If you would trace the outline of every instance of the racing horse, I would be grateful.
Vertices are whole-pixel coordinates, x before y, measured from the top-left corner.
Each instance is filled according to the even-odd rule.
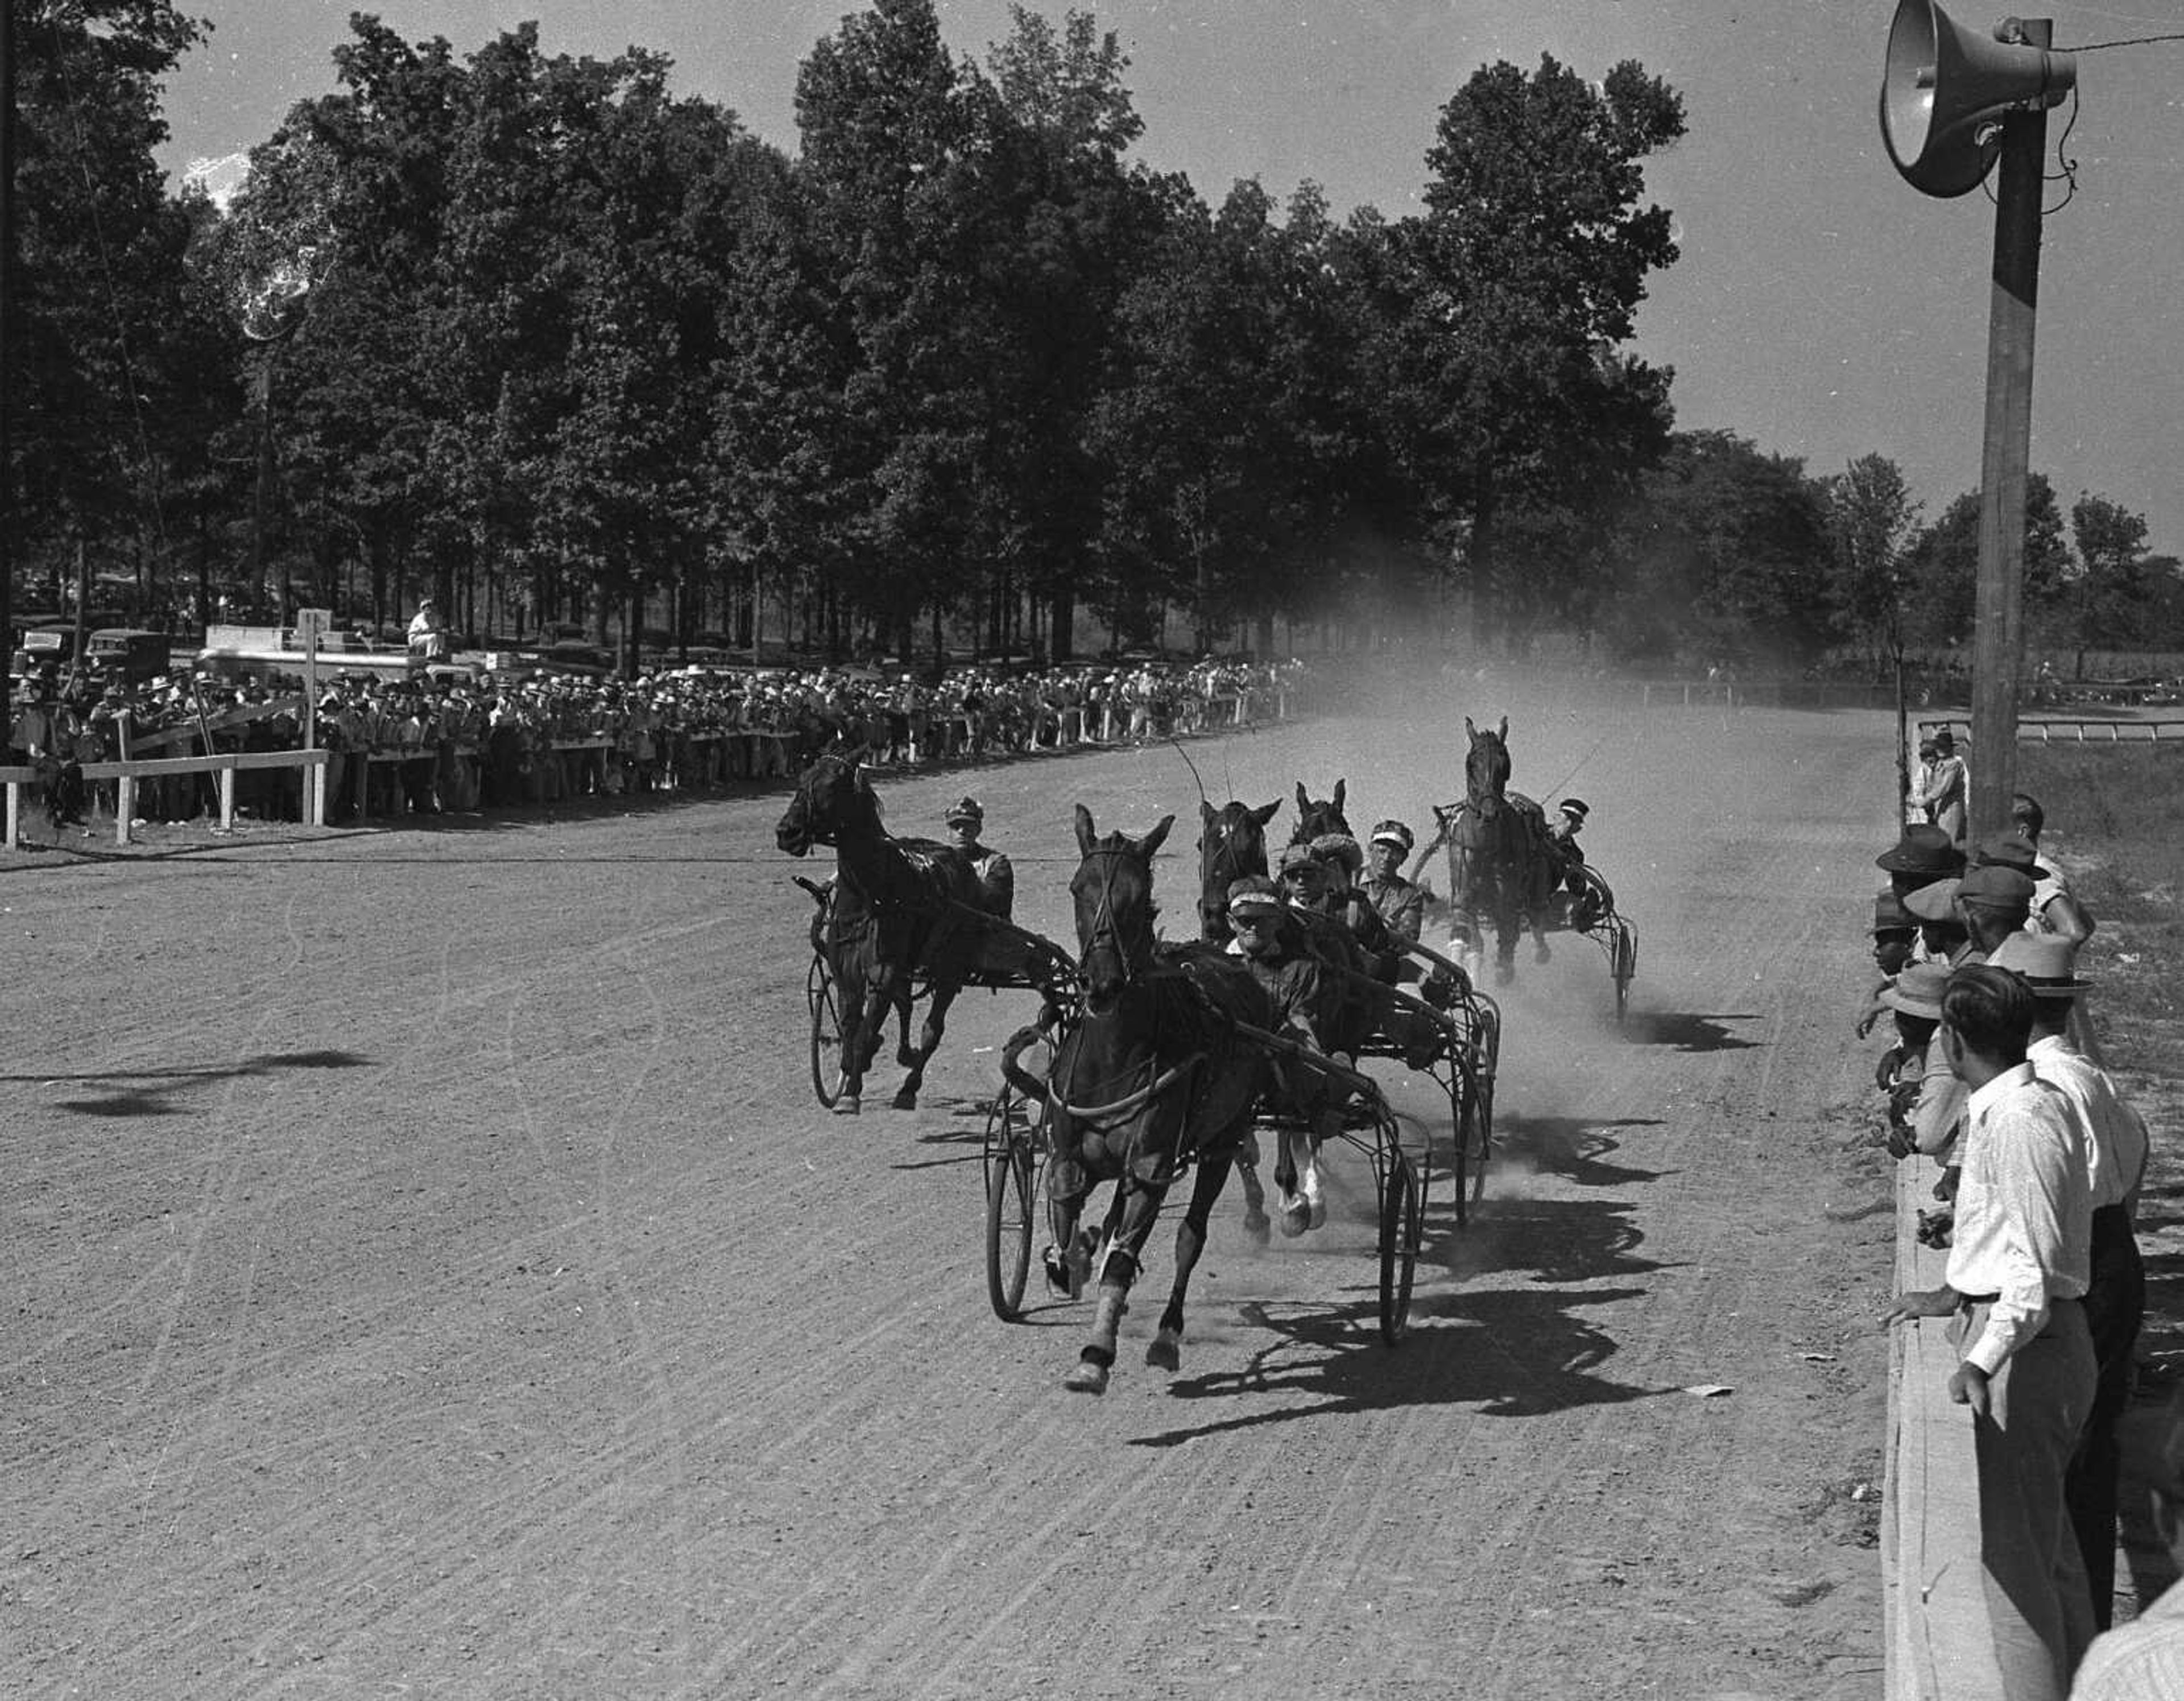
[[[1435,806],[1436,834],[1418,854],[1412,873],[1415,878],[1435,849],[1447,847],[1452,922],[1463,967],[1474,973],[1483,963],[1485,928],[1490,922],[1495,930],[1496,982],[1505,984],[1513,978],[1516,945],[1528,920],[1537,935],[1544,929],[1543,908],[1552,873],[1543,851],[1544,828],[1537,804],[1507,790],[1513,767],[1507,747],[1508,722],[1505,715],[1497,729],[1481,733],[1467,716],[1466,798],[1453,806]]]
[[[915,1109],[926,1066],[940,1043],[949,1008],[976,963],[981,942],[982,891],[973,870],[954,848],[929,840],[893,838],[880,821],[878,800],[854,750],[822,752],[804,773],[777,828],[777,845],[789,855],[803,857],[816,845],[832,845],[837,851],[837,878],[831,902],[825,907],[823,945],[843,990],[842,1086],[837,1113],[856,1114],[861,1109],[863,1078],[873,1062],[892,1008],[902,1030],[897,1059],[909,1071],[891,1103],[896,1109]],[[910,1012],[920,973],[930,988],[926,1015],[915,1047],[909,1041]]]
[[[1334,833],[1355,839],[1356,835],[1344,812],[1346,790],[1346,780],[1338,778],[1330,800],[1315,801],[1310,798],[1301,781],[1295,787],[1299,820],[1290,842],[1309,845],[1320,838]]]
[[[1090,1189],[1104,1180],[1116,1184],[1101,1247],[1092,1334],[1064,1383],[1073,1391],[1104,1394],[1117,1354],[1118,1329],[1166,1193],[1184,1168],[1196,1165],[1191,1198],[1177,1233],[1174,1282],[1145,1359],[1156,1369],[1178,1369],[1187,1289],[1234,1157],[1249,1133],[1268,1068],[1263,1046],[1239,1031],[1239,1022],[1264,1030],[1271,1016],[1267,994],[1240,960],[1198,943],[1162,945],[1154,939],[1151,858],[1173,825],[1169,815],[1140,838],[1117,831],[1100,837],[1089,811],[1078,804],[1073,817],[1082,861],[1070,884],[1079,945],[1080,1002],[1057,1049],[1047,1081],[1018,1085],[1049,1102],[1053,1147],[1048,1180],[1056,1246],[1048,1252],[1049,1277],[1073,1290],[1079,1219]]]
[[[1207,942],[1225,944],[1233,935],[1227,912],[1227,894],[1234,881],[1249,875],[1265,876],[1268,871],[1265,828],[1281,806],[1280,799],[1258,808],[1232,800],[1217,809],[1201,798],[1201,834],[1199,841],[1201,890],[1199,906],[1201,939]]]

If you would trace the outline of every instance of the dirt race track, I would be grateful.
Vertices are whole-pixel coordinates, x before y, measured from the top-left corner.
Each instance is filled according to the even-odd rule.
[[[1232,1189],[1200,1273],[1180,1376],[1141,1359],[1173,1264],[1162,1227],[1103,1401],[1063,1392],[1090,1308],[1045,1303],[1006,1326],[985,1299],[978,1143],[998,1041],[1033,1012],[1028,996],[966,995],[916,1113],[887,1112],[892,1068],[854,1122],[816,1104],[805,1067],[806,901],[772,839],[781,792],[572,817],[237,839],[176,855],[27,854],[0,863],[5,974],[0,1353],[0,1695],[186,1698],[1102,1698],[1869,1697],[1880,1690],[1878,1512],[1889,1224],[1870,1158],[1847,1148],[1877,1046],[1853,1042],[1875,854],[1892,841],[1888,722],[1880,715],[1588,708],[1539,685],[1472,682],[1190,750],[1212,795],[1262,802],[1346,778],[1357,823],[1461,794],[1462,716],[1511,717],[1517,789],[1591,801],[1590,848],[1641,931],[1640,973],[1622,1031],[1599,951],[1572,938],[1511,990],[1487,1208],[1462,1229],[1435,1185],[1411,1339],[1379,1343],[1370,1174],[1342,1154],[1328,1229],[1253,1249]],[[1172,930],[1190,927],[1198,791],[1173,747],[881,780],[894,829],[922,832],[967,787],[1017,864],[1020,920],[1067,938],[1072,800],[1112,828],[1182,816],[1159,873]],[[1434,1109],[1394,1071],[1398,1103]]]

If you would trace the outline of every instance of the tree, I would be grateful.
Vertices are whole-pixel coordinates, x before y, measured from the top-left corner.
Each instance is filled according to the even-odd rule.
[[[1825,495],[1795,458],[1770,454],[1726,431],[1678,433],[1626,514],[1612,554],[1617,581],[1607,625],[1617,650],[1631,656],[1685,653],[1709,662],[1802,662],[1818,651],[1829,633],[1830,541]]]
[[[1905,640],[1905,559],[1916,531],[1920,505],[1913,497],[1899,467],[1888,457],[1870,453],[1848,464],[1844,472],[1825,482],[1829,528],[1834,550],[1832,600],[1838,636],[1867,646],[1877,659],[1901,664]]]
[[[2081,572],[2074,587],[2075,640],[2086,648],[2123,650],[2159,646],[2176,630],[2180,600],[2174,560],[2148,555],[2144,547],[2148,527],[2144,518],[2103,496],[2081,492],[2070,516]]]
[[[1970,642],[1975,621],[1981,495],[1975,489],[1958,496],[1936,521],[1917,534],[1906,558],[1911,592],[1907,608],[1907,629],[1914,642],[1949,646]],[[2070,560],[2053,488],[2046,475],[2036,471],[2028,477],[2025,525],[2023,604],[2027,632],[2036,632],[2052,622],[2067,595]]]
[[[1667,434],[1666,376],[1622,354],[1648,274],[1678,258],[1667,210],[1641,204],[1643,160],[1684,134],[1682,98],[1633,61],[1618,64],[1596,86],[1546,55],[1530,76],[1505,61],[1479,70],[1443,109],[1428,161],[1427,212],[1399,227],[1399,248],[1406,261],[1394,395],[1417,488],[1428,494],[1427,522],[1451,551],[1461,550],[1476,619],[1496,619],[1507,593],[1500,555],[1503,515],[1515,507],[1583,509],[1603,477],[1624,486],[1659,452]]]
[[[168,136],[158,107],[159,81],[203,35],[203,25],[164,0],[78,0],[68,6],[18,6],[16,247],[7,349],[0,353],[0,380],[9,386],[11,541],[21,559],[60,579],[63,566],[81,549],[105,566],[131,565],[148,600],[159,571],[176,551],[168,506],[174,492],[201,477],[208,415],[234,404],[232,389],[218,379],[222,335],[184,264],[203,209],[167,197],[153,152]]]

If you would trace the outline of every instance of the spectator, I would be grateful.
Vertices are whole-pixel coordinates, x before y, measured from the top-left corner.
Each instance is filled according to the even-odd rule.
[[[2129,1401],[2133,1352],[2145,1305],[2145,1274],[2131,1220],[2150,1147],[2146,1127],[2105,1072],[2073,1049],[2064,1035],[2074,1005],[2092,984],[2076,978],[2072,945],[2059,937],[2019,934],[2003,944],[1991,962],[2017,973],[2034,995],[2035,1017],[2027,1057],[2038,1078],[2059,1090],[2081,1123],[2090,1162],[2091,1269],[2085,1307],[2098,1369],[2092,1407],[2066,1479],[2066,1500],[2086,1569],[2096,1627],[2104,1631],[2112,1624],[2120,1455],[2115,1428]]]
[[[432,597],[421,598],[416,612],[409,627],[407,635],[409,654],[413,666],[445,661],[449,655],[449,638],[447,626]]]
[[[1966,836],[1969,777],[1964,761],[1956,754],[1953,732],[1945,727],[1934,733],[1935,761],[1914,801],[1925,811],[1926,821],[1940,828],[1953,845],[1962,848]]]
[[[2064,1506],[2064,1477],[2092,1402],[2096,1360],[2082,1302],[2090,1276],[2089,1161],[2083,1132],[2059,1096],[2039,1083],[2026,1057],[2035,1013],[2030,990],[2008,971],[1980,964],[1955,971],[1943,996],[1936,1046],[1969,1092],[1953,1233],[1944,1287],[1900,1295],[1886,1320],[1953,1315],[1950,1337],[1964,1355],[1947,1385],[1951,1399],[1972,1408],[1982,1568],[2006,1701],[2059,1701],[2092,1631],[2085,1570]]]

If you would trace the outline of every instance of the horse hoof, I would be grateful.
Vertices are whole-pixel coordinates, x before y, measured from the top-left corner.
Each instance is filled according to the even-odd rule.
[[[1147,1346],[1145,1361],[1149,1367],[1172,1372],[1180,1371],[1179,1337],[1163,1330]]]
[[[1243,1225],[1247,1235],[1262,1245],[1268,1241],[1271,1230],[1271,1220],[1264,1210],[1254,1208],[1246,1212],[1243,1220]]]
[[[1310,1208],[1302,1200],[1296,1200],[1283,1205],[1279,1219],[1280,1230],[1285,1237],[1294,1238],[1303,1234],[1310,1225]]]
[[[1065,1378],[1064,1387],[1071,1391],[1098,1396],[1106,1393],[1110,1380],[1107,1367],[1089,1362],[1080,1362]]]
[[[1496,982],[1498,986],[1507,986],[1513,983],[1515,977],[1515,968],[1513,962],[1501,962],[1496,964]]]
[[[917,1096],[916,1092],[906,1088],[896,1093],[891,1102],[893,1108],[899,1111],[911,1111],[917,1108]]]
[[[1309,1229],[1317,1230],[1323,1228],[1327,1221],[1327,1208],[1323,1200],[1313,1199],[1308,1202],[1307,1213]]]
[[[1535,962],[1540,964],[1548,963],[1552,959],[1552,952],[1548,943],[1544,938],[1535,941]]]
[[[861,1098],[852,1095],[842,1095],[837,1101],[833,1107],[836,1116],[858,1116],[861,1113]]]

